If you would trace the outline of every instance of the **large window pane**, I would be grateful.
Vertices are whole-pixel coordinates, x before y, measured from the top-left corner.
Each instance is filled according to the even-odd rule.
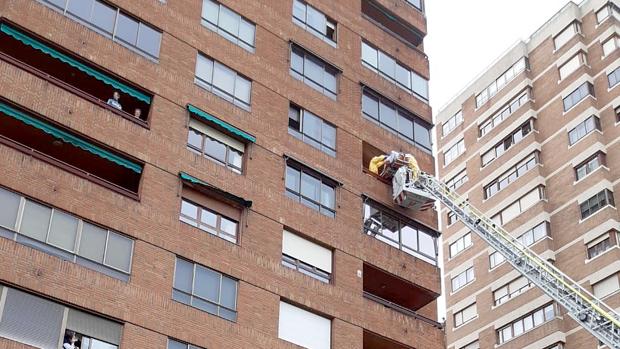
[[[122,236],[114,233],[109,234],[107,249],[106,250],[105,264],[127,272],[129,272],[130,268],[131,259],[133,242],[132,240]]]
[[[67,12],[80,18],[86,21],[90,22],[90,16],[92,9],[93,4],[93,0],[69,0],[67,8]]]
[[[415,141],[419,144],[426,148],[431,149],[431,141],[430,130],[423,126],[417,122],[415,124]]]
[[[371,117],[375,119],[379,119],[379,101],[375,97],[368,94],[369,93],[364,93],[362,96],[362,109],[364,113]]]
[[[324,15],[320,12],[310,6],[307,6],[307,24],[315,30],[324,35],[326,34],[326,19]]]
[[[394,130],[397,130],[397,115],[396,111],[393,107],[383,103],[381,103],[379,107],[380,107],[380,119],[381,123],[382,123]]]
[[[326,207],[333,209],[335,208],[335,189],[327,185],[323,184],[321,184],[321,204]]]
[[[373,67],[377,68],[378,66],[378,51],[365,43],[362,43],[362,60]]]
[[[297,193],[299,192],[300,184],[300,172],[290,167],[287,167],[286,172],[286,188],[287,188]]]
[[[232,70],[225,66],[217,62],[215,62],[213,78],[213,85],[231,96],[235,95],[234,94],[234,89],[236,73]]]
[[[305,135],[309,136],[315,140],[321,140],[321,136],[322,120],[317,117],[312,113],[305,111],[303,119],[303,130],[302,130]]]
[[[236,75],[235,90],[234,94],[235,98],[249,105],[251,96],[251,82],[248,80],[238,75]]]
[[[320,193],[320,189],[321,183],[318,179],[308,175],[305,173],[301,173],[301,194],[307,198],[311,199],[319,203]]]
[[[239,34],[239,38],[246,43],[252,46],[254,46],[255,42],[255,25],[246,21],[242,19],[240,23]]]
[[[103,264],[103,260],[107,236],[107,230],[101,228],[86,222],[83,222],[83,224],[78,254],[83,257]]]
[[[219,303],[220,284],[221,274],[218,273],[204,267],[197,265],[196,270],[194,288],[194,294],[202,298],[206,299],[215,303]]]
[[[419,251],[429,256],[434,258],[436,254],[435,239],[431,236],[421,231],[419,233]]]
[[[203,0],[202,14],[202,18],[214,25],[217,25],[218,22],[219,4],[218,4],[211,0]]]
[[[234,36],[238,36],[239,30],[239,23],[241,19],[240,16],[224,6],[220,6],[219,21],[219,27],[223,29]]]
[[[223,277],[222,280],[220,300],[220,304],[225,307],[232,309],[236,309],[237,282],[234,280],[227,277]]]
[[[116,16],[117,10],[99,1],[95,1],[91,21],[91,23],[101,29],[110,34],[112,34],[114,27]]]
[[[306,55],[304,59],[304,75],[312,80],[317,83],[323,83],[323,76],[324,72],[322,62],[315,58],[308,55]]]
[[[55,210],[52,219],[48,240],[49,243],[56,246],[73,252],[75,248],[75,241],[77,236],[78,220],[74,217],[63,212]]]
[[[409,70],[399,64],[396,64],[395,71],[395,79],[403,86],[409,89],[411,88],[411,82],[410,80],[411,74]]]
[[[142,50],[155,57],[159,56],[160,45],[161,41],[161,33],[141,23],[137,45]]]
[[[6,227],[14,230],[21,197],[9,191],[0,188],[0,226]]]
[[[192,292],[194,265],[191,263],[181,259],[177,258],[175,271],[174,278],[174,288],[188,293]]]
[[[40,241],[45,241],[50,221],[50,218],[52,210],[48,207],[39,204],[29,200],[27,200],[25,205],[20,229],[20,233]]]
[[[205,154],[223,163],[226,163],[226,145],[218,141],[207,136],[205,139]]]
[[[410,119],[399,114],[398,119],[398,129],[400,134],[401,134],[409,139],[413,139],[414,137],[414,130],[413,121]]]
[[[336,149],[336,128],[330,125],[323,121],[322,126],[322,143],[333,149]]]
[[[138,22],[129,17],[122,13],[120,13],[117,20],[116,34],[115,32],[116,37],[131,45],[135,45],[137,40],[138,28]]]
[[[388,76],[392,78],[394,78],[395,74],[396,64],[395,60],[390,57],[382,52],[380,50],[379,55],[379,70]]]

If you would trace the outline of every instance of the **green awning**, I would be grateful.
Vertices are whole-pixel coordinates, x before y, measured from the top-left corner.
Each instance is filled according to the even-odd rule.
[[[37,40],[2,22],[0,25],[0,31],[18,40],[27,45],[44,53],[69,65],[100,81],[136,98],[148,104],[151,104],[151,98],[143,93],[92,68],[52,48]]]
[[[187,104],[187,108],[189,112],[211,123],[216,125],[237,136],[247,141],[254,143],[256,142],[256,138],[253,136],[225,122],[192,105],[193,104]]]
[[[240,197],[222,190],[204,181],[190,175],[184,172],[180,172],[179,175],[182,180],[196,185],[204,187],[212,191],[243,206],[248,208],[252,206],[252,201],[246,200]]]
[[[4,103],[0,102],[0,112],[6,115],[14,118],[28,125],[36,128],[54,137],[79,148],[129,169],[137,173],[142,173],[142,166],[112,153],[58,128],[41,120],[28,115]]]

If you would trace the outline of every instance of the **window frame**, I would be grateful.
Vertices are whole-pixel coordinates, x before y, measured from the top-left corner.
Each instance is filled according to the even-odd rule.
[[[533,117],[522,124],[514,131],[512,133],[496,144],[490,149],[481,155],[481,163],[483,168],[487,166],[501,156],[506,153],[515,145],[519,143],[529,135],[535,131],[535,123]],[[485,157],[489,154],[493,154],[492,158],[485,162]],[[520,134],[520,138],[516,136]],[[501,151],[498,149],[502,149]]]
[[[598,256],[603,254],[615,246],[620,246],[619,241],[619,234],[616,230],[612,229],[604,234],[589,242],[585,244],[586,250],[586,261],[594,259]]]
[[[579,207],[581,215],[581,221],[582,221],[592,216],[598,212],[609,206],[615,207],[615,202],[612,191],[606,188],[589,198],[580,203],[579,202]],[[586,208],[584,211],[584,206]]]
[[[461,138],[449,148],[448,149],[443,151],[444,164],[444,168],[450,164],[466,151],[464,140],[464,138]]]
[[[244,75],[224,64],[198,51],[196,57],[196,63],[194,73],[194,84],[218,97],[223,99],[232,104],[247,111],[251,111],[252,99],[252,89],[253,81]],[[232,95],[221,87],[216,85],[215,82],[216,66],[229,71],[234,73],[233,82],[233,91]],[[211,66],[210,81],[205,80],[205,77],[198,77],[198,69],[201,57],[204,61],[209,61]],[[240,79],[249,85],[248,95],[249,99],[247,102],[237,97],[237,80]]]
[[[256,47],[256,24],[237,12],[215,0],[206,0],[202,0],[201,15],[201,24],[208,29],[216,33],[220,36],[251,53],[255,53]],[[230,32],[226,29],[220,26],[219,22],[222,9],[223,8],[237,15],[239,20],[238,33],[236,34]],[[218,14],[217,12],[218,23],[213,23],[203,16],[205,9],[205,2],[209,1],[218,6]],[[252,26],[254,34],[252,43],[248,42],[240,36],[241,24],[244,22]]]
[[[617,67],[615,70],[608,74],[607,73],[608,87],[610,90],[612,89],[620,83],[620,67]]]
[[[545,187],[542,185],[537,185],[533,190],[529,191],[515,201],[506,206],[491,218],[494,222],[501,224],[501,225],[506,224],[514,219],[530,208],[536,205],[541,201],[545,200]],[[522,200],[535,191],[538,191],[538,201],[532,205],[524,208],[523,205]],[[519,212],[504,222],[503,213],[510,209],[514,209],[516,205],[518,208]]]
[[[294,103],[289,103],[288,133],[305,143],[308,144],[332,157],[336,157],[337,137],[337,127],[316,114],[309,111]],[[321,140],[316,139],[310,135],[304,132],[304,121],[306,112],[321,121],[320,122]],[[334,138],[334,145],[333,147],[323,142],[323,128],[325,126],[333,128]],[[297,130],[292,127],[290,122],[291,120],[291,114],[292,110],[296,110],[298,117],[299,129]]]
[[[442,124],[442,137],[446,137],[448,135],[453,131],[457,128],[456,127],[462,124],[464,120],[462,110],[460,110],[452,116]]]
[[[554,49],[554,53],[560,49],[564,46],[574,37],[581,34],[581,23],[577,20],[575,20],[565,27],[557,34],[553,37]],[[564,37],[564,35],[569,35],[566,30],[573,29],[573,33],[568,36]],[[558,38],[562,39],[560,43],[558,43]]]
[[[521,275],[493,291],[494,306],[496,307],[514,298],[523,293],[535,285],[525,277],[526,276]],[[510,287],[514,285],[522,279],[525,279],[525,285],[520,287],[514,290]],[[505,295],[502,291],[503,296],[497,297],[496,294],[500,291],[505,289]]]
[[[246,152],[247,144],[243,143],[245,151],[241,152],[233,146],[204,132],[193,125],[191,121],[188,126],[187,149],[207,159],[228,169],[237,174],[245,174],[246,156]],[[207,139],[225,146],[226,150],[225,155],[225,162],[212,156],[206,152],[207,143]],[[241,156],[241,166],[237,166],[231,163],[230,153],[234,153]],[[201,144],[200,148],[190,143],[190,137],[192,132],[201,139]],[[213,128],[192,118],[189,120],[194,120],[203,127],[214,130]],[[226,137],[234,138],[222,133]]]
[[[472,232],[470,231],[449,245],[449,258],[452,259],[472,246],[473,246],[472,236]],[[453,248],[454,245],[454,250]]]
[[[294,78],[302,82],[307,86],[335,101],[338,100],[341,70],[327,61],[297,44],[293,42],[289,42],[289,73]],[[313,64],[317,65],[322,71],[321,82],[317,81],[307,73],[306,64],[307,61],[314,61]],[[331,76],[335,83],[334,90],[332,91],[325,82],[326,78],[325,77],[326,74]],[[293,66],[295,60],[293,55],[296,55],[297,59],[301,59],[301,72],[296,70]]]
[[[308,32],[319,38],[323,41],[334,47],[337,47],[338,35],[338,23],[332,18],[328,16],[322,11],[302,0],[292,0],[292,22],[301,27]],[[330,27],[333,31],[333,38],[316,30],[314,27],[307,23],[308,21],[308,7],[312,8],[315,11],[323,16],[325,20],[325,29],[326,33]],[[306,7],[304,11],[305,17],[303,20],[295,16],[295,10],[296,2]]]
[[[289,158],[285,162],[285,196],[295,201],[328,217],[332,218],[336,218],[336,209],[338,205],[336,201],[339,183],[328,177]],[[314,179],[319,181],[319,186],[318,190],[319,196],[319,202],[306,196],[301,193],[302,178],[304,174]],[[286,182],[286,178],[288,178],[288,170],[289,168],[299,173],[299,192],[294,192],[293,189],[289,188]],[[333,208],[323,205],[322,200],[323,191],[322,190],[323,185],[330,187],[333,191],[333,200],[334,206]],[[309,202],[311,204],[306,204],[304,200]],[[313,206],[319,206],[318,210]]]
[[[535,151],[504,172],[488,184],[483,187],[485,201],[489,199],[526,174],[531,170],[540,164],[540,155],[538,151]],[[506,184],[502,187],[502,183]]]
[[[595,115],[591,115],[584,120],[568,131],[569,147],[574,145],[587,136],[595,131],[595,130],[602,131],[599,117]],[[589,130],[590,123],[594,124]],[[576,137],[572,137],[573,134]]]
[[[568,112],[576,106],[578,105],[589,96],[595,97],[594,87],[590,81],[586,81],[566,96],[566,97],[562,98],[564,113]]]
[[[557,318],[559,314],[558,308],[554,302],[545,305],[521,317],[520,317],[501,327],[496,330],[497,345],[500,345],[531,331],[540,326]],[[515,334],[514,325],[520,323],[521,332],[519,334]],[[525,319],[530,319],[531,327],[526,329]],[[539,314],[542,318],[541,322],[537,324],[537,314]],[[507,329],[510,329],[510,336],[506,337],[505,333]],[[548,317],[550,309],[554,313]]]
[[[466,183],[468,182],[467,168],[466,170],[466,168],[453,177],[445,182],[446,186],[453,190],[456,190]]]
[[[562,65],[558,66],[558,72],[560,81],[565,79],[571,75],[574,72],[583,66],[587,66],[587,57],[585,51],[579,51],[574,55],[563,63]],[[575,63],[574,62],[575,58],[577,61],[576,66],[572,67]],[[567,71],[562,69],[568,69],[572,69]]]
[[[512,99],[502,107],[494,114],[480,124],[478,128],[479,130],[479,138],[483,137],[491,131],[519,109],[531,100],[531,92],[529,86],[526,90],[520,93],[516,97]]]
[[[182,195],[181,200],[181,208],[179,211],[179,220],[184,223],[229,242],[234,244],[238,244],[241,230],[241,224],[240,222],[213,209],[207,207],[207,205],[197,203],[195,200],[189,199]],[[204,210],[216,216],[216,227],[208,226],[212,229],[201,228],[207,223],[202,221],[202,215]],[[197,215],[195,219],[183,213],[182,209],[184,203],[195,206],[197,209]],[[222,230],[222,219],[225,219],[235,224],[235,235],[231,236],[228,232]],[[234,241],[225,237],[223,236],[234,238]]]
[[[527,56],[521,57],[512,65],[490,84],[481,91],[480,93],[476,94],[475,101],[475,109],[478,109],[484,105],[520,74],[530,68]]]
[[[476,302],[475,302],[471,304],[458,311],[453,314],[454,326],[455,329],[464,325],[470,322],[478,317]],[[464,316],[465,316],[465,312],[469,310],[473,308],[475,313],[473,316],[466,319]],[[460,321],[456,321],[460,319]]]
[[[598,168],[606,166],[606,154],[600,151],[598,151],[579,164],[574,168],[575,177],[575,181],[577,182],[587,177],[591,173],[597,170]],[[596,160],[597,166],[593,167],[594,160]]]
[[[474,282],[476,278],[475,279],[475,275],[474,266],[471,266],[462,272],[451,278],[451,295],[462,289],[466,286]],[[463,279],[464,283],[461,283],[461,277],[465,278]]]

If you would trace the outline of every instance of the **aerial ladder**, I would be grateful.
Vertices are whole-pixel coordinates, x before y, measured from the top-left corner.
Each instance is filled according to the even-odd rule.
[[[620,349],[620,317],[618,313],[550,263],[542,258],[473,206],[469,202],[432,175],[422,172],[413,155],[395,152],[389,154],[377,156],[370,160],[369,170],[383,179],[392,181],[394,202],[401,207],[419,210],[424,210],[433,206],[436,198],[458,217],[464,225],[476,233],[500,254],[519,272],[565,309],[576,322],[611,349]]]

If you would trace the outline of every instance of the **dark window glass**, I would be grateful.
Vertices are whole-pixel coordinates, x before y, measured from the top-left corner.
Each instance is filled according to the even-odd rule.
[[[295,169],[287,164],[286,179],[286,193],[288,197],[300,202],[309,207],[320,212],[325,215],[331,217],[335,217],[335,186],[328,180],[321,178],[317,175],[311,174],[302,169]]]

